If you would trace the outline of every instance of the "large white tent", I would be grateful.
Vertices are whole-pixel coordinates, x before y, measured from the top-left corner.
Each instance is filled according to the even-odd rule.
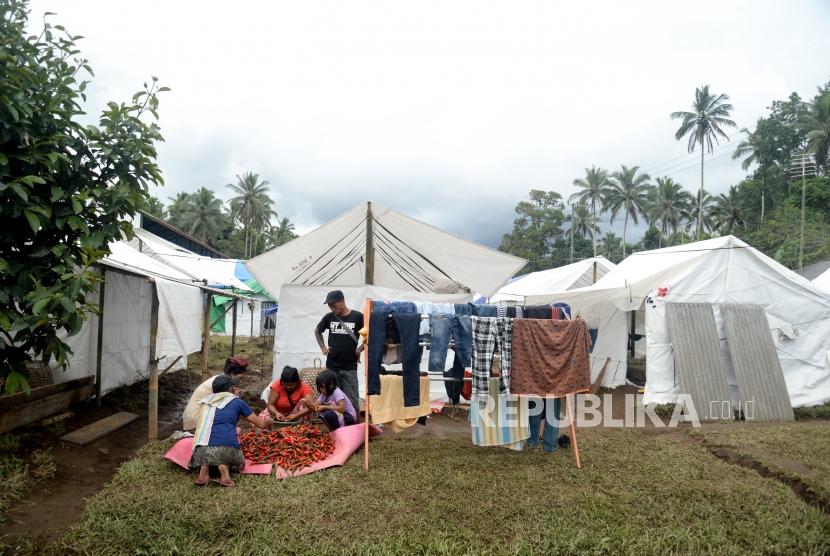
[[[525,265],[525,260],[470,241],[374,203],[362,203],[353,209],[307,234],[246,262],[246,266],[261,285],[275,298],[280,299],[280,289],[287,284],[316,286],[337,284],[356,285],[365,283],[367,256],[374,256],[372,284],[400,291],[437,293],[442,283],[452,281],[488,296],[494,294],[504,282]]]
[[[607,274],[616,265],[604,257],[598,256],[563,266],[547,270],[530,273],[512,280],[500,289],[489,299],[489,303],[504,304],[524,304],[526,296],[540,295],[554,292],[558,292],[590,286]]]
[[[812,279],[812,284],[819,289],[829,294],[830,294],[830,269],[828,269],[813,280]]]
[[[726,337],[718,308],[720,304],[756,304],[765,310],[793,406],[814,405],[830,401],[830,297],[807,280],[732,235],[694,243],[632,254],[593,286],[564,292],[528,297],[527,303],[566,301],[600,331],[592,356],[592,370],[595,379],[606,358],[612,360],[603,385],[615,386],[625,382],[626,351],[628,312],[643,310],[645,319],[647,381],[644,403],[670,403],[676,401],[678,390],[675,378],[671,341],[665,321],[665,302],[701,302],[713,304],[721,339]],[[729,380],[735,395],[736,383],[732,375]]]

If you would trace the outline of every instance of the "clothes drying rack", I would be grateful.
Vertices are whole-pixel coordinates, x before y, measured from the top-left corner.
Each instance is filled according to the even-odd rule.
[[[581,464],[576,433],[575,419],[574,412],[572,405],[574,397],[571,395],[563,397],[565,401],[566,417],[569,423],[569,429],[572,441],[571,445],[573,452],[576,467],[580,470]],[[364,470],[368,471],[369,467],[370,412],[370,400],[371,396],[367,393],[365,397],[364,408]],[[431,381],[455,381],[459,379],[444,377],[442,373],[429,373],[428,371],[427,376]],[[368,389],[369,379],[369,359],[368,352],[364,358],[364,383]],[[373,299],[367,299],[364,308],[364,314],[370,319],[373,306]],[[368,345],[370,329],[364,341],[364,345]],[[463,378],[462,381],[472,381],[472,378]],[[551,397],[545,396],[545,399],[556,399],[555,397]],[[531,434],[539,434],[539,431],[531,431]],[[428,318],[428,315],[422,315],[422,318]],[[371,328],[367,324],[367,329]]]

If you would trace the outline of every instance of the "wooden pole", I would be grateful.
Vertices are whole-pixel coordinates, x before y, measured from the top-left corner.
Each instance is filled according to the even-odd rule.
[[[95,392],[97,405],[101,406],[102,388],[102,352],[103,340],[104,320],[105,298],[106,276],[106,267],[101,267],[101,280],[99,288],[99,310],[97,334],[96,359],[96,373]]]
[[[635,347],[636,317],[636,310],[631,311],[630,324],[630,355],[633,359],[635,356]]]
[[[232,335],[231,352],[231,356],[235,356],[235,351],[237,328],[237,307],[238,299],[233,298],[232,319]]]
[[[369,285],[374,285],[374,267],[375,257],[373,237],[373,217],[371,205],[371,201],[367,203],[366,228],[366,243],[365,266],[365,283]]]
[[[157,291],[155,283],[153,283],[152,290],[151,321],[150,327],[149,388],[148,429],[148,439],[152,441],[157,439],[158,435],[158,361],[156,357],[156,347],[158,327],[158,315],[159,303]]]
[[[368,393],[369,369],[369,354],[368,350],[369,334],[367,333],[364,343],[367,347],[364,358],[364,382],[366,390],[364,410],[364,470],[368,472],[369,466],[369,438],[370,416],[370,397]],[[372,299],[367,299],[365,305],[364,313],[368,330],[371,328],[367,325],[371,322],[372,303]]]
[[[596,260],[594,260],[593,265],[593,275],[592,284],[595,284],[597,280],[597,264]]]
[[[212,292],[205,292],[205,305],[203,315],[202,351],[202,377],[206,379],[209,372],[208,365],[209,352],[210,334],[211,323],[210,322],[212,303]]]
[[[569,399],[575,399],[575,396],[565,396],[566,411],[569,422],[569,426],[571,434],[573,449],[577,469],[581,469],[581,465],[576,434],[575,418],[572,405]]]

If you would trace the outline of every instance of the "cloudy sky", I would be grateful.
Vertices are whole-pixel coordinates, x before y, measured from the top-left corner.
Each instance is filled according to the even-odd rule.
[[[167,142],[159,150],[166,186],[155,194],[165,201],[176,193],[207,186],[227,200],[226,184],[238,173],[251,170],[270,182],[279,216],[288,216],[302,233],[369,199],[461,235],[495,246],[512,225],[513,208],[532,189],[552,189],[568,196],[585,166],[639,165],[653,175],[669,175],[690,188],[699,186],[699,159],[672,137],[678,124],[668,119],[671,111],[688,109],[696,87],[705,84],[730,95],[737,124],[751,128],[773,99],[785,98],[792,90],[811,97],[817,85],[830,80],[830,4],[825,0],[778,1],[594,2],[331,1],[327,2],[127,2],[36,0],[31,3],[33,29],[45,11],[58,13],[51,20],[86,38],[79,44],[95,71],[88,110],[97,114],[107,100],[126,100],[153,74],[173,90],[161,100],[161,125]],[[707,167],[707,189],[719,194],[743,177],[737,162],[731,161],[732,144],[716,151]]]

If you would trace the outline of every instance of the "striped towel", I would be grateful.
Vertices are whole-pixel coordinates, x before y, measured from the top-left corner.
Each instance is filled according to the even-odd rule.
[[[197,446],[207,446],[210,438],[216,410],[226,407],[236,396],[228,392],[213,393],[201,400],[199,418],[197,424],[192,448],[194,451]]]
[[[499,394],[499,383],[498,378],[492,378],[489,382],[488,394],[478,394],[473,397],[470,406],[470,416],[473,444],[477,446],[500,446],[515,450],[523,450],[523,441],[530,437],[528,417],[528,398],[523,398],[507,394]]]

